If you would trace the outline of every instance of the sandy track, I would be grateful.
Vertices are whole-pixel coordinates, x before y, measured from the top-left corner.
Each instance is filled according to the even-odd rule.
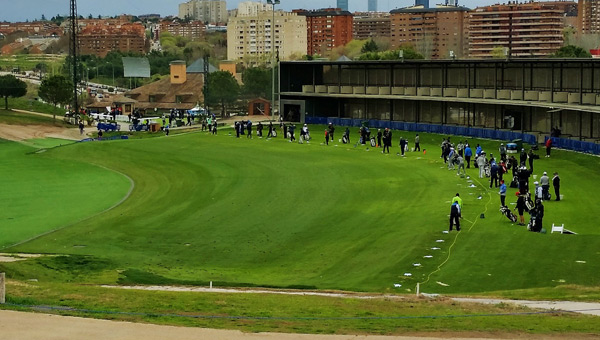
[[[457,334],[440,334],[435,337],[389,336],[324,335],[291,334],[277,333],[244,333],[239,331],[184,327],[164,326],[116,321],[112,321],[71,317],[37,313],[30,313],[10,311],[0,311],[0,338],[15,340],[68,340],[75,339],[98,340],[133,340],[137,339],[152,340],[195,340],[199,339],[222,340],[316,340],[432,340],[445,338],[462,339],[461,336],[467,336],[469,340],[498,339],[486,337],[492,334],[482,334],[473,336]],[[557,339],[557,337],[543,337],[535,336],[534,339]],[[532,338],[513,334],[509,338]]]
[[[72,140],[80,140],[87,137],[86,135],[80,135],[78,128],[66,128],[54,126],[32,125],[14,125],[0,124],[0,138],[13,141],[21,141],[29,139],[44,138],[56,138]]]

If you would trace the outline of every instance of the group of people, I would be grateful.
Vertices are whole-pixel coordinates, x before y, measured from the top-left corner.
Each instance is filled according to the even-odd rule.
[[[517,199],[515,210],[518,210],[521,225],[525,225],[524,212],[530,212],[531,218],[527,230],[538,232],[542,230],[542,222],[544,214],[543,201],[551,200],[550,183],[554,188],[556,202],[560,200],[560,178],[557,171],[552,179],[544,171],[539,181],[534,182],[535,190],[531,194],[529,188],[529,179],[533,172],[534,159],[538,158],[531,148],[528,153],[522,148],[518,161],[515,156],[508,156],[506,146],[501,142],[499,149],[500,159],[494,158],[493,154],[487,155],[478,143],[475,149],[474,167],[479,168],[479,178],[490,177],[490,188],[499,186],[499,191],[501,207],[506,208],[506,200],[507,186],[503,177],[512,169],[512,176],[511,187],[519,188],[516,193]],[[446,138],[442,141],[441,148],[442,152],[440,157],[448,164],[448,169],[452,170],[458,167],[457,175],[465,174],[465,166],[470,169],[470,161],[473,154],[468,141],[460,141],[455,145],[450,142],[450,138]],[[462,206],[458,193],[451,203],[450,222],[450,231],[454,225],[460,230],[459,218]],[[546,145],[547,158],[550,156],[551,140]]]

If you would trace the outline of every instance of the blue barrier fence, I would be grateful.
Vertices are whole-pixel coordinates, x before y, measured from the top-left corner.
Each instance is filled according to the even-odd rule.
[[[363,122],[366,122],[370,128],[388,128],[396,130],[400,130],[441,134],[448,135],[456,135],[467,136],[477,138],[484,138],[511,141],[516,139],[520,139],[524,142],[534,145],[537,141],[534,135],[517,132],[479,128],[421,123],[402,122],[375,120],[369,120],[367,121],[359,119],[319,117],[310,117],[306,116],[304,121],[309,124],[319,124],[326,125],[329,123],[339,126],[361,127]]]
[[[597,154],[600,154],[600,145],[592,142],[588,142],[568,139],[564,138],[550,137],[545,137],[544,143],[550,138],[552,141],[552,146],[554,147],[576,151],[581,152]]]

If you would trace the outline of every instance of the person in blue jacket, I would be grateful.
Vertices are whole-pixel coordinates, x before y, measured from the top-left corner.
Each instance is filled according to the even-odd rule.
[[[472,151],[469,145],[470,144],[466,144],[464,151],[465,159],[467,166],[467,168],[470,168],[470,162],[472,155]]]

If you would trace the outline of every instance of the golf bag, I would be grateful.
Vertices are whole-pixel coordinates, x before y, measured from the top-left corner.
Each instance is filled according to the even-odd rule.
[[[547,191],[543,191],[543,199],[544,201],[548,201],[551,200],[551,196],[552,196],[550,192],[549,191],[548,189]]]
[[[500,212],[509,219],[513,223],[517,221],[517,217],[508,207],[504,206],[500,208]]]
[[[299,138],[298,142],[299,144],[303,144],[304,142],[304,140],[305,136],[303,135],[302,134]]]
[[[513,179],[510,184],[510,188],[518,188],[518,177],[516,176],[514,176]]]
[[[275,129],[273,129],[272,132],[272,137],[277,137],[277,133]]]
[[[529,222],[527,226],[527,230],[534,232],[540,232],[542,229],[542,223],[541,218],[538,218],[538,215],[534,213],[535,214],[532,214]]]
[[[527,193],[527,196],[525,200],[525,205],[528,212],[532,211],[533,210],[535,206],[534,203],[531,198],[531,193]]]
[[[342,140],[343,144],[347,144],[348,142],[348,138],[344,135],[342,138]]]
[[[377,143],[376,145],[376,141],[375,137],[371,137],[370,142],[371,147],[376,147]]]
[[[489,164],[487,164],[484,166],[484,170],[485,176],[489,178],[491,175],[491,168]]]

